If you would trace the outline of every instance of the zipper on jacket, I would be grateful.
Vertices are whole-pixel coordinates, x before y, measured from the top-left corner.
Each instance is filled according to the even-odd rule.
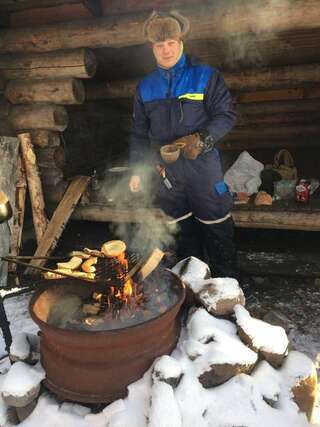
[[[168,77],[169,75],[168,82],[168,90],[166,96],[166,98],[170,98],[172,89],[172,82],[173,78],[172,73],[168,72]]]

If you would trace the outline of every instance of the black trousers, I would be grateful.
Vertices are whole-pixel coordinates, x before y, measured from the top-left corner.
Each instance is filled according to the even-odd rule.
[[[177,237],[177,246],[176,250],[178,258],[182,259],[190,256],[194,256],[208,263],[213,277],[231,277],[239,279],[238,267],[236,249],[234,241],[234,223],[232,217],[220,223],[212,224],[204,224],[198,221],[193,217],[191,217],[179,222],[180,230]]]

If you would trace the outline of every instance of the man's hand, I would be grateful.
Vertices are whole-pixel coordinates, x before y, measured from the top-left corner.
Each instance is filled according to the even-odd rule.
[[[188,135],[177,140],[173,143],[179,147],[180,147],[182,153],[184,157],[190,160],[195,160],[201,153],[203,149],[203,143],[201,140],[199,133],[193,133],[195,134]]]
[[[129,187],[132,193],[133,192],[140,192],[141,188],[141,180],[140,176],[134,175],[135,176],[131,176],[129,183]]]

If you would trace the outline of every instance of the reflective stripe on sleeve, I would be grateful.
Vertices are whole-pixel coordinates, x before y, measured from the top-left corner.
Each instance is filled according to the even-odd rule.
[[[226,220],[231,217],[231,213],[228,213],[225,217],[215,220],[202,220],[199,218],[195,217],[198,221],[204,224],[210,225],[211,224],[216,224],[224,222]]]

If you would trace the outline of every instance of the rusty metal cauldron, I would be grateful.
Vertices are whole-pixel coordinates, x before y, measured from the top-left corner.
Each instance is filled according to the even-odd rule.
[[[88,403],[107,403],[126,396],[128,385],[142,377],[152,364],[156,357],[169,353],[175,348],[181,328],[179,312],[185,297],[185,288],[178,276],[166,269],[166,280],[179,291],[178,301],[164,313],[155,318],[137,325],[114,330],[98,331],[82,331],[59,328],[48,324],[47,319],[52,306],[67,293],[78,295],[85,298],[91,294],[90,286],[71,279],[50,280],[49,284],[43,285],[32,297],[29,308],[32,319],[37,323],[41,331],[41,362],[46,372],[45,385],[60,397],[74,401]]]

